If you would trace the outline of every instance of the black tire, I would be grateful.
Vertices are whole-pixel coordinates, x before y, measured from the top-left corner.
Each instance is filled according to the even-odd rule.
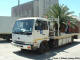
[[[7,41],[10,42],[11,42],[10,38],[6,38]]]
[[[26,50],[25,49],[21,49],[21,52],[25,52]]]
[[[49,41],[49,47],[51,50],[54,46],[53,41]]]
[[[6,38],[7,41],[10,41],[10,38]]]
[[[40,48],[38,49],[38,53],[40,53],[41,54],[46,52],[49,51],[49,46],[47,42],[42,43],[40,44]]]

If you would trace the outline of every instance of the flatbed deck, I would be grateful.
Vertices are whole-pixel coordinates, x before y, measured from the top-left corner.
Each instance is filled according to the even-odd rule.
[[[73,33],[71,34],[67,34],[60,36],[52,36],[49,38],[53,39],[57,39],[55,40],[62,39],[63,39],[71,37],[80,35],[79,33]]]

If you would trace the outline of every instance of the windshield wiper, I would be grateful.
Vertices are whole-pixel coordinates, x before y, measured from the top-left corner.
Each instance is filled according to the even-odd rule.
[[[28,35],[32,35],[32,32],[12,32],[16,34]]]
[[[26,32],[26,35],[32,35],[32,32]]]
[[[22,32],[13,32],[11,33],[19,34]]]

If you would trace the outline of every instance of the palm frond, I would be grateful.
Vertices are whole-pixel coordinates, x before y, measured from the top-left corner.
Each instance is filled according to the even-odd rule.
[[[69,20],[71,23],[70,25],[73,29],[75,25],[76,27],[77,23],[77,19],[71,18],[73,17],[69,15],[71,15],[75,12],[70,12],[68,7],[63,5],[56,4],[54,5],[53,6],[49,8],[49,10],[45,15],[49,17],[50,18],[51,17],[58,18],[59,15],[60,25],[61,26],[63,24],[66,26],[68,23]]]

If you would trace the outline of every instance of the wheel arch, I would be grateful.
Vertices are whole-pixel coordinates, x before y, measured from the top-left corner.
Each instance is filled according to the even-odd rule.
[[[44,41],[41,41],[38,47],[39,48],[42,43],[47,43],[49,41],[46,40],[42,40]]]

